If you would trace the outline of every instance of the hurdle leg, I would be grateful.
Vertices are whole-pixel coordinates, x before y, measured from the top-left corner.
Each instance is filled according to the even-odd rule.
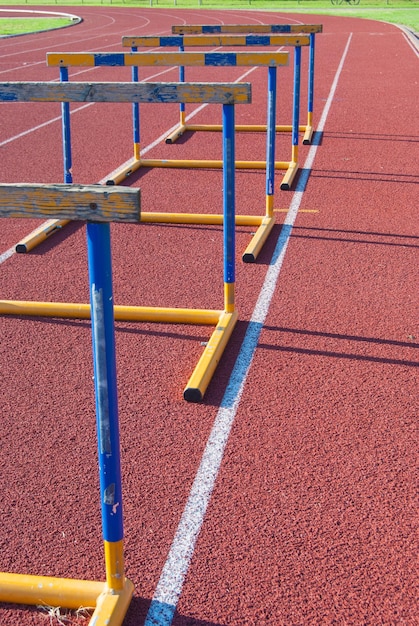
[[[133,131],[134,153],[134,159],[139,161],[140,157],[140,111],[138,102],[134,102],[132,105],[133,119]],[[132,82],[138,83],[139,78],[139,73],[138,66],[132,66]],[[137,51],[137,47],[132,47],[131,49],[132,53]]]
[[[126,580],[124,572],[122,487],[121,473],[117,395],[115,347],[110,236],[110,223],[87,223],[89,279],[92,331],[97,432],[102,521],[102,531],[104,542],[106,577],[106,589],[97,603],[96,610],[101,616],[99,623],[109,623],[108,616],[103,614],[115,611],[119,614],[124,614],[129,603],[133,589],[132,583]],[[122,603],[122,609],[117,605]]]
[[[277,74],[276,67],[268,67],[268,94],[267,117],[266,154],[266,210],[264,218],[242,256],[243,261],[249,263],[255,261],[259,253],[271,231],[275,223],[274,211],[275,167],[276,120],[276,103],[277,81]]]
[[[223,261],[224,291],[224,311],[221,315],[217,325],[197,365],[184,390],[184,399],[191,402],[200,402],[203,398],[206,389],[217,366],[225,347],[237,321],[237,312],[235,306],[235,142],[234,105],[223,104]]]
[[[309,60],[308,94],[308,104],[307,121],[306,130],[303,139],[303,144],[310,144],[312,140],[313,130],[313,120],[314,98],[314,70],[315,48],[315,33],[310,33]]]
[[[165,140],[166,144],[170,144],[174,143],[177,139],[183,135],[186,129],[186,108],[185,103],[180,103],[179,106],[180,119],[179,123],[179,127],[172,132]],[[185,82],[185,66],[179,66],[179,82]],[[179,48],[179,52],[184,52],[184,46],[180,44]]]
[[[280,187],[283,190],[289,190],[291,186],[298,169],[298,153],[299,131],[300,96],[301,72],[301,47],[296,45],[294,53],[294,82],[293,105],[292,132],[292,159]]]

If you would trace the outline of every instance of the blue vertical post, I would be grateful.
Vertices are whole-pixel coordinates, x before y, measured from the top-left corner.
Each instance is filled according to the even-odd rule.
[[[234,104],[223,104],[223,217],[224,277],[225,303],[225,308],[226,312],[233,312],[235,308],[234,287],[235,289],[235,135]]]
[[[117,396],[112,277],[110,237],[110,223],[87,223],[87,231],[89,278],[92,331],[97,432],[103,539],[107,542],[121,542],[123,538],[122,493]]]
[[[72,183],[72,163],[71,140],[70,115],[70,102],[61,102],[62,120],[62,130],[63,152],[64,182],[65,183]],[[61,82],[68,82],[68,67],[60,67],[60,78]]]
[[[138,102],[132,103],[133,119],[133,132],[134,152],[134,156],[138,161],[140,158],[140,111]],[[137,66],[132,66],[132,82],[138,82],[139,78],[139,71]],[[133,46],[135,47],[131,47],[131,52],[137,52],[137,47]]]
[[[185,103],[181,102],[179,106],[180,106],[180,124],[183,125],[185,124]],[[179,66],[179,82],[183,83],[184,81],[185,83],[185,67],[183,66]],[[184,46],[183,44],[179,46],[179,52],[184,52]]]
[[[307,125],[312,126],[313,122],[314,98],[314,72],[315,50],[315,33],[310,33],[309,58],[308,90],[308,114]]]
[[[266,156],[266,202],[267,214],[271,217],[273,214],[274,179],[275,175],[275,151],[276,129],[276,102],[277,80],[277,67],[268,67],[268,95],[267,118],[267,133]]]
[[[292,128],[292,139],[293,153],[292,160],[297,163],[298,157],[298,153],[297,155],[298,147],[299,126],[300,106],[300,94],[301,72],[301,47],[296,45],[294,56],[294,82],[293,105]]]

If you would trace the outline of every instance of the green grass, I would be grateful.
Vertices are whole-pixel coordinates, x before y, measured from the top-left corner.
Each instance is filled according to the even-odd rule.
[[[0,35],[15,35],[30,32],[49,30],[56,28],[60,28],[69,24],[73,21],[66,18],[35,18],[31,17],[21,18],[0,18]]]
[[[416,32],[419,32],[419,5],[418,0],[360,0],[359,6],[349,6],[345,3],[338,6],[332,6],[330,0],[155,0],[43,0],[41,5],[50,5],[52,9],[72,11],[77,14],[77,6],[86,5],[96,5],[121,6],[141,8],[175,8],[214,9],[223,10],[227,8],[234,9],[261,10],[287,12],[307,14],[350,16],[388,22],[403,25]],[[72,20],[45,18],[16,18],[12,19],[0,17],[0,34],[14,34],[59,27]],[[13,5],[28,9],[31,5],[40,5],[39,0],[16,0]],[[0,5],[10,5],[6,0],[0,0]]]

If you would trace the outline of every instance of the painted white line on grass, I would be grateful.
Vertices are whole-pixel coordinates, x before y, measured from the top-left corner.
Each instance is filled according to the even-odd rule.
[[[172,622],[183,584],[220,467],[230,432],[239,404],[247,377],[278,280],[294,223],[303,197],[303,190],[297,188],[294,194],[260,293],[245,336],[207,443],[184,510],[146,618],[145,626],[169,626]],[[333,100],[337,85],[352,38],[352,33],[348,39],[318,126],[318,133],[322,132]],[[312,145],[304,165],[304,172],[310,171],[319,145]]]

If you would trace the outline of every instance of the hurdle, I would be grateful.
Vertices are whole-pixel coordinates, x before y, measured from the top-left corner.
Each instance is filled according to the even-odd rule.
[[[237,24],[228,25],[178,25],[172,26],[172,34],[177,35],[193,35],[238,34],[249,33],[261,35],[268,34],[292,34],[301,33],[308,34],[310,39],[309,52],[308,85],[307,116],[307,122],[305,126],[300,126],[299,130],[304,132],[303,140],[303,144],[310,144],[314,133],[313,123],[314,101],[314,80],[315,58],[315,34],[324,32],[321,24]],[[290,129],[285,126],[277,130],[285,132]]]
[[[112,297],[110,222],[140,222],[140,190],[115,186],[111,189],[98,185],[87,186],[62,184],[55,185],[25,184],[0,184],[0,218],[9,217],[39,218],[47,215],[74,220],[87,220],[87,238],[95,397],[102,531],[104,547],[106,582],[0,572],[0,601],[12,603],[64,607],[71,609],[88,608],[95,609],[89,622],[90,626],[121,625],[128,608],[135,588],[125,575],[123,542],[124,538],[116,372],[115,340]]]
[[[184,51],[186,47],[220,47],[233,46],[237,47],[244,46],[248,47],[257,46],[286,46],[295,48],[294,59],[294,78],[292,124],[288,125],[276,124],[275,128],[276,132],[292,132],[293,141],[291,148],[291,162],[298,163],[298,131],[306,131],[306,126],[299,126],[300,96],[301,57],[300,46],[310,46],[310,39],[308,35],[283,34],[275,35],[216,35],[202,36],[196,35],[164,36],[160,37],[154,36],[122,37],[122,47],[130,47],[132,52],[136,52],[139,47],[178,47],[180,52]],[[212,124],[187,124],[185,106],[182,102],[180,106],[180,119],[179,126],[166,139],[166,143],[173,143],[186,132],[207,131],[221,131],[221,126]],[[267,124],[236,124],[235,132],[267,132]],[[179,82],[185,82],[185,66],[179,66]],[[132,71],[133,81],[138,81],[138,68],[134,67]],[[134,119],[139,116],[139,112],[134,112]],[[283,189],[290,186],[283,183]]]
[[[151,65],[184,64],[199,66],[205,64],[218,66],[241,65],[259,65],[268,67],[268,91],[266,161],[235,161],[235,168],[253,168],[265,170],[266,190],[264,214],[256,215],[235,215],[236,225],[256,227],[256,230],[242,255],[243,262],[254,262],[265,242],[275,223],[273,204],[275,191],[274,176],[276,167],[288,168],[281,185],[290,185],[298,167],[298,162],[275,162],[275,140],[276,96],[276,68],[288,64],[289,52],[263,52],[226,54],[222,53],[209,54],[205,53],[176,52],[173,53],[47,53],[47,63],[51,66],[59,66],[62,83],[68,82],[68,68],[76,66],[115,66],[130,65],[134,67]],[[116,169],[107,181],[107,185],[120,184],[141,167],[218,168],[222,167],[222,161],[209,160],[143,159],[140,153],[139,128],[139,106],[134,113],[134,157],[121,167]],[[141,221],[153,223],[186,224],[204,224],[221,225],[223,218],[221,214],[160,213],[143,211]],[[63,108],[63,142],[65,177],[71,176],[69,167],[72,163],[69,109]]]
[[[235,135],[234,127],[235,104],[251,102],[251,85],[247,83],[190,83],[80,83],[16,82],[11,83],[0,83],[0,102],[141,102],[153,103],[178,102],[197,103],[208,102],[222,105],[223,131],[222,135],[223,151],[223,213],[222,217],[223,231],[223,262],[224,306],[223,310],[150,307],[114,305],[114,317],[118,320],[192,324],[216,326],[183,392],[184,400],[192,402],[201,401],[233,330],[238,317],[235,302]],[[36,302],[0,300],[0,314],[41,316],[90,319],[91,309],[88,304]],[[51,219],[51,210],[44,210],[43,216]],[[105,185],[104,189],[110,193],[114,186]],[[59,218],[68,219],[68,215],[63,212]]]

